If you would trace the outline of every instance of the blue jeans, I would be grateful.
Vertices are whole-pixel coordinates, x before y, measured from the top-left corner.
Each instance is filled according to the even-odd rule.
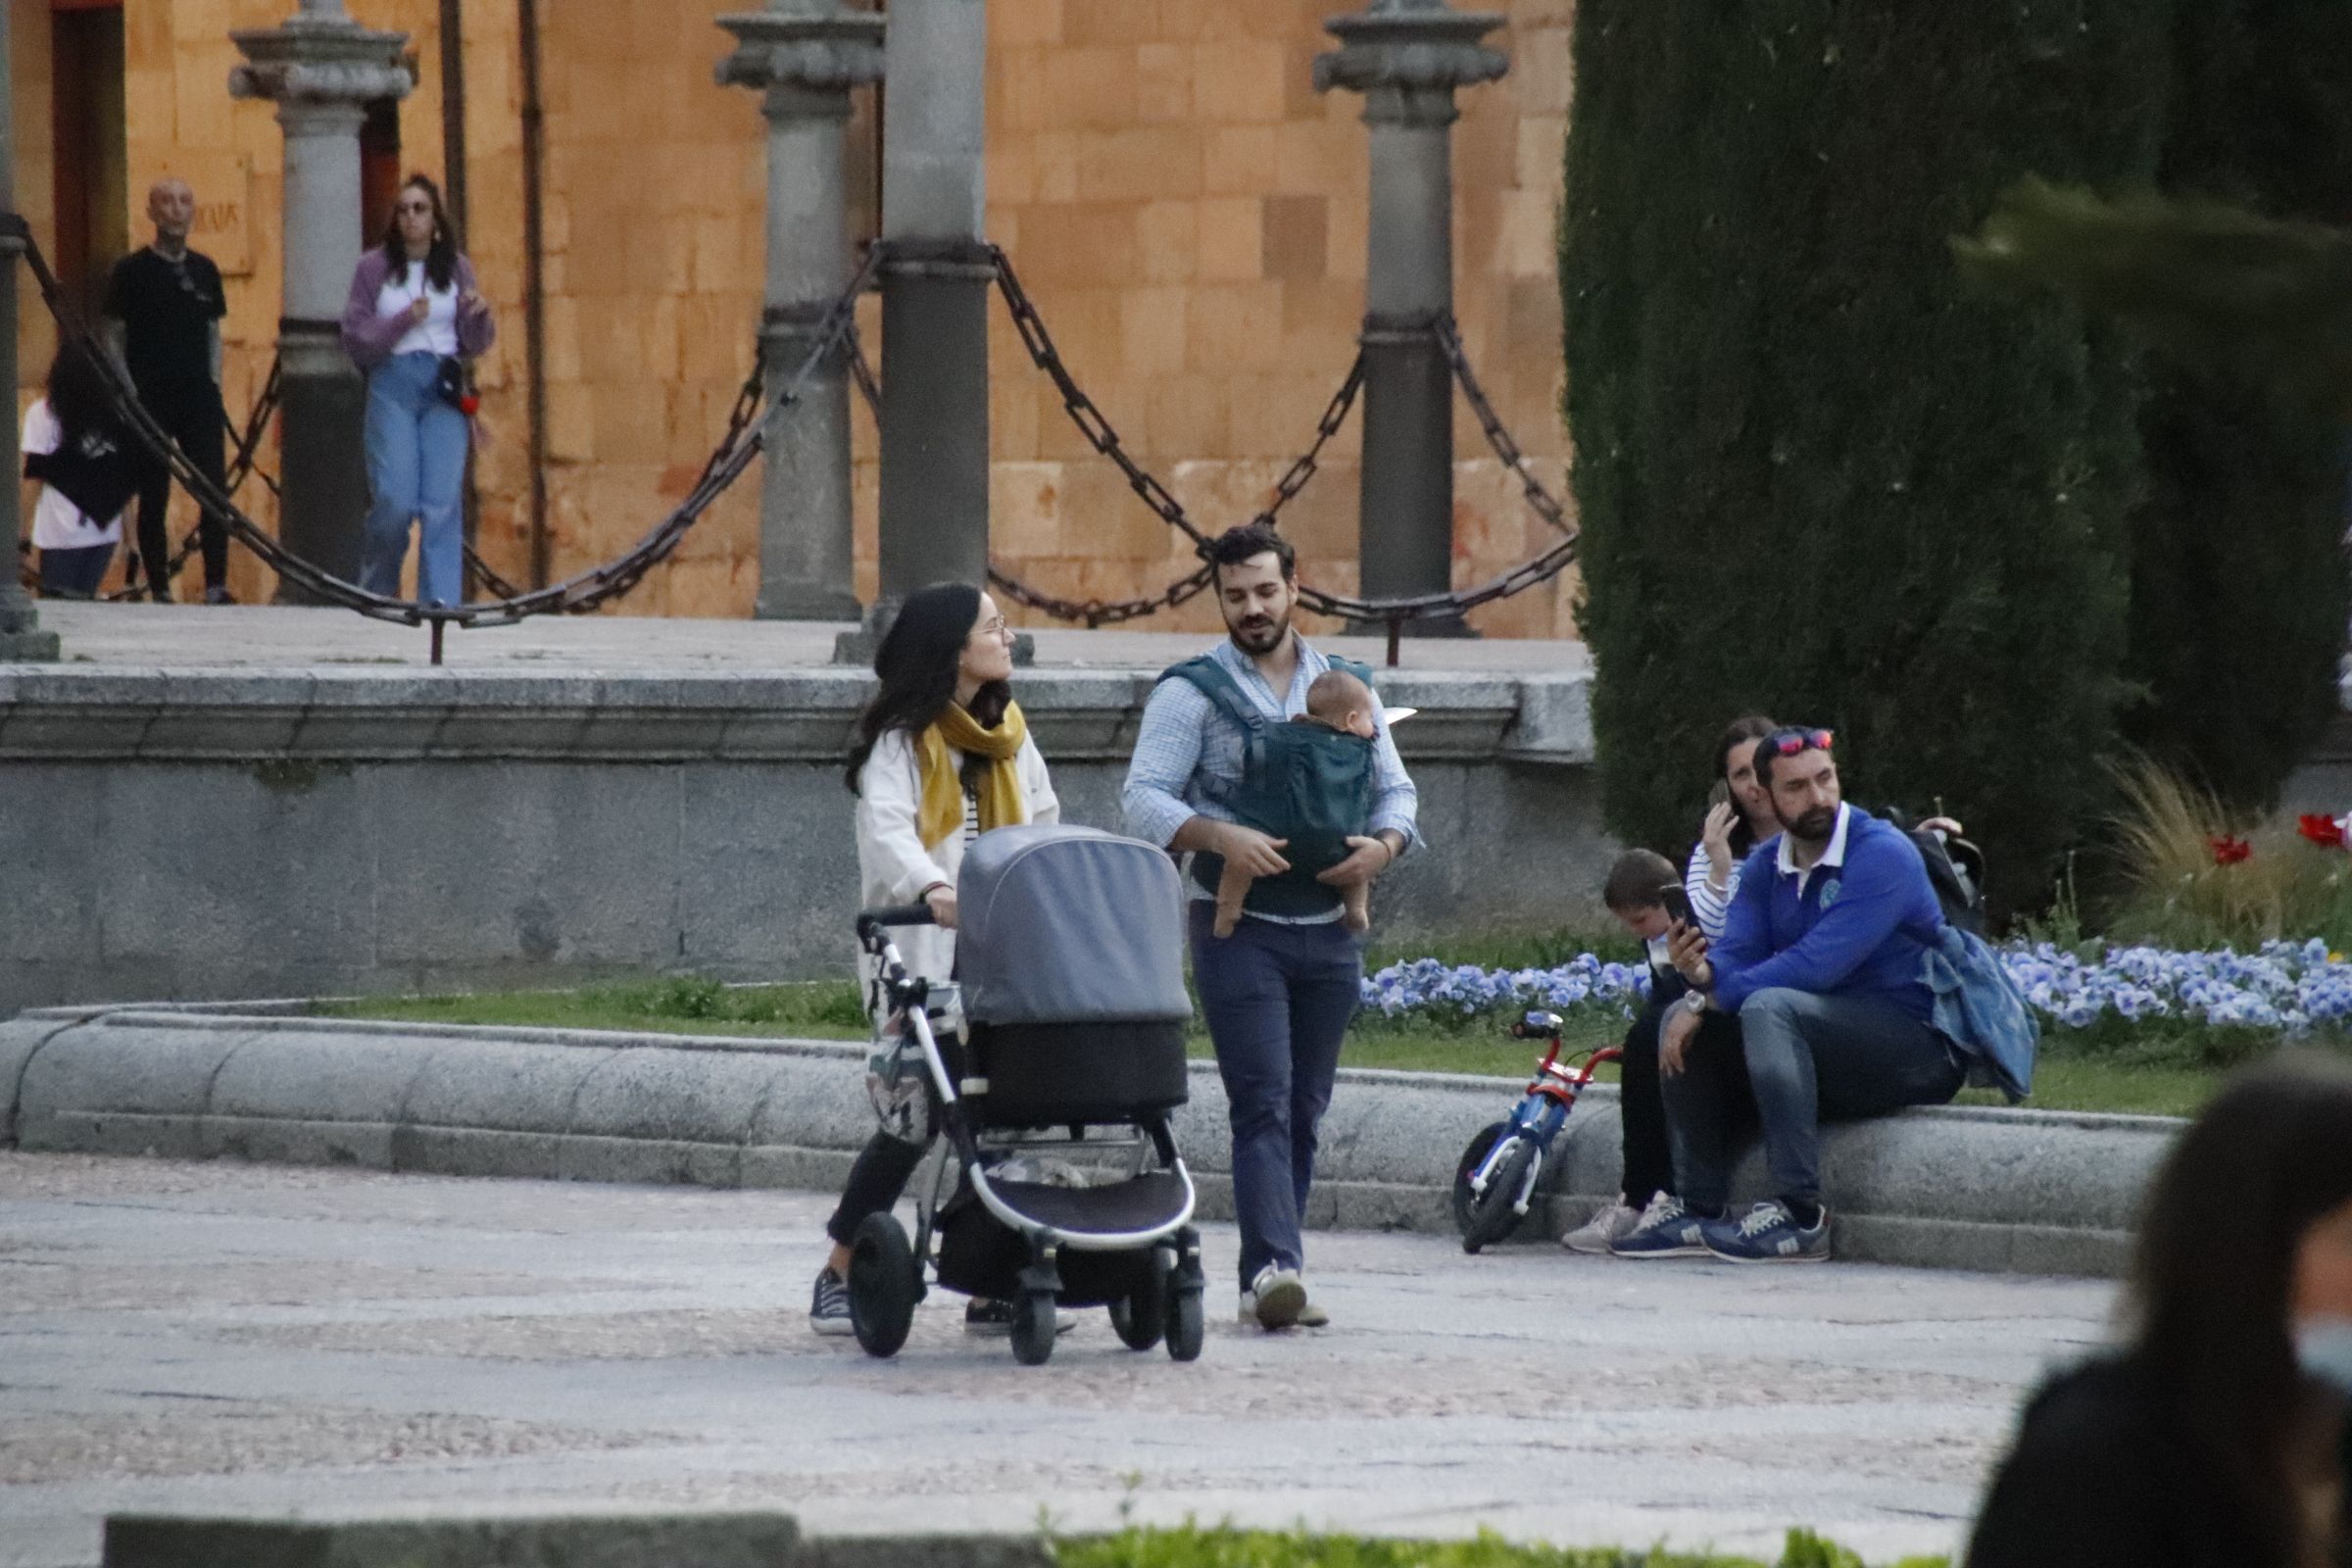
[[[117,547],[110,543],[96,546],[61,549],[42,548],[39,552],[39,570],[43,597],[87,600],[97,596]]]
[[[1819,1122],[1885,1115],[1905,1106],[1948,1102],[1962,1086],[1964,1072],[1949,1042],[1925,1021],[1883,999],[1771,988],[1751,994],[1740,1010],[1740,1029],[1755,1109],[1761,1121],[1773,1196],[1807,1203],[1819,1202]],[[1696,1211],[1717,1211],[1728,1203],[1731,1169],[1729,1130],[1736,1109],[1728,1084],[1711,1075],[1688,1073],[1663,1081],[1676,1174],[1684,1200]]]
[[[361,586],[378,595],[398,597],[411,521],[420,525],[416,599],[452,607],[461,601],[463,577],[463,484],[469,435],[467,418],[437,394],[438,361],[433,354],[418,352],[393,356],[368,372],[365,427],[366,453],[372,502],[364,536]]]
[[[1301,1221],[1311,1185],[1319,1120],[1329,1104],[1344,1035],[1360,1002],[1361,943],[1340,923],[1291,925],[1245,917],[1230,938],[1213,936],[1214,904],[1195,899],[1187,911],[1195,977],[1230,1108],[1234,1203],[1241,1237],[1240,1277],[1245,1291],[1268,1263],[1298,1270],[1303,1263]]]

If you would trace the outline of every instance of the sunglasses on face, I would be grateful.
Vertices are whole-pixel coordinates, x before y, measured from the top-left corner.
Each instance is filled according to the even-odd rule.
[[[397,211],[404,215],[415,215],[421,216],[430,214],[431,208],[429,204],[418,202],[405,202],[398,205]]]
[[[1767,738],[1762,744],[1764,752],[1780,757],[1792,757],[1809,750],[1828,752],[1832,750],[1834,739],[1833,733],[1826,729],[1793,729],[1777,732]]]

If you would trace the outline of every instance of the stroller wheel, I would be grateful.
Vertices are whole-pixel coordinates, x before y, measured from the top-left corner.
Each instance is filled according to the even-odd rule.
[[[883,1213],[867,1216],[854,1235],[848,1283],[853,1330],[862,1349],[879,1358],[895,1355],[906,1340],[921,1290],[919,1269],[905,1230],[894,1216]]]
[[[1133,1350],[1147,1350],[1158,1344],[1164,1331],[1173,1259],[1161,1250],[1156,1250],[1147,1257],[1141,1281],[1133,1294],[1108,1305],[1111,1322],[1121,1342]]]
[[[1186,1280],[1180,1277],[1169,1282],[1164,1344],[1171,1358],[1179,1362],[1190,1362],[1200,1357],[1204,1342],[1204,1286],[1197,1279]]]
[[[1485,1246],[1501,1241],[1515,1229],[1521,1216],[1515,1207],[1516,1197],[1539,1153],[1534,1141],[1519,1136],[1494,1164],[1483,1192],[1473,1193],[1469,1182],[1494,1149],[1495,1141],[1507,1134],[1507,1124],[1495,1124],[1474,1137],[1457,1169],[1454,1197],[1457,1221],[1462,1231],[1464,1251],[1476,1253]]]
[[[1024,1365],[1040,1365],[1051,1356],[1057,1334],[1055,1297],[1050,1292],[1027,1288],[1014,1298],[1010,1333],[1012,1348],[1017,1361]]]

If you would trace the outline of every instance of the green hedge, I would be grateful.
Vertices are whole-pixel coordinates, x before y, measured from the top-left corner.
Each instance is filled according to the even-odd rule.
[[[1630,843],[1688,844],[1700,814],[1715,732],[1750,708],[1838,728],[1849,794],[1876,803],[1948,807],[1993,846],[1997,902],[2034,900],[2101,793],[2097,762],[2116,733],[2126,641],[2125,519],[2139,494],[2138,383],[2126,353],[2058,305],[1981,298],[1960,286],[1947,239],[1976,225],[1994,192],[2029,171],[2106,186],[2154,170],[2171,63],[2171,4],[2087,0],[2057,7],[1918,5],[1915,0],[1790,0],[1768,7],[1705,8],[1648,0],[1585,0],[1574,38],[1578,100],[1568,150],[1561,242],[1570,427],[1585,546],[1583,629],[1597,662],[1593,716],[1608,821]]]
[[[1187,1528],[1132,1529],[1113,1536],[1057,1541],[1054,1549],[1062,1568],[1862,1568],[1859,1556],[1805,1531],[1791,1531],[1777,1565],[1742,1557],[1615,1548],[1571,1548],[1516,1544],[1491,1535],[1464,1542],[1404,1541],[1303,1533]],[[1907,1558],[1895,1568],[1946,1568],[1944,1557]]]
[[[2264,809],[2337,709],[2335,672],[2352,592],[2343,558],[2345,432],[2340,425],[2167,362],[2153,359],[2142,431],[2150,477],[2149,501],[2132,517],[2131,636],[2126,671],[2141,692],[2125,718],[2126,736],[2241,808]],[[2211,0],[2181,10],[2159,179],[2167,191],[2215,197],[2275,217],[2341,223],[2352,211],[2352,11],[2339,0]]]

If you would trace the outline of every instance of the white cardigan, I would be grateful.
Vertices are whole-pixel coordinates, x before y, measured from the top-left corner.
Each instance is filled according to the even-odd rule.
[[[861,769],[855,821],[862,907],[915,904],[924,889],[938,882],[955,886],[965,851],[961,825],[941,844],[925,849],[916,824],[921,792],[919,767],[909,733],[895,728],[881,736]],[[943,982],[950,976],[955,955],[955,932],[932,926],[896,928],[895,939],[910,973]],[[1059,807],[1044,760],[1031,739],[1025,739],[1014,760],[1018,781],[1029,823],[1058,822]],[[961,767],[962,754],[950,748],[951,766]],[[871,977],[871,964],[860,961],[861,980]]]

